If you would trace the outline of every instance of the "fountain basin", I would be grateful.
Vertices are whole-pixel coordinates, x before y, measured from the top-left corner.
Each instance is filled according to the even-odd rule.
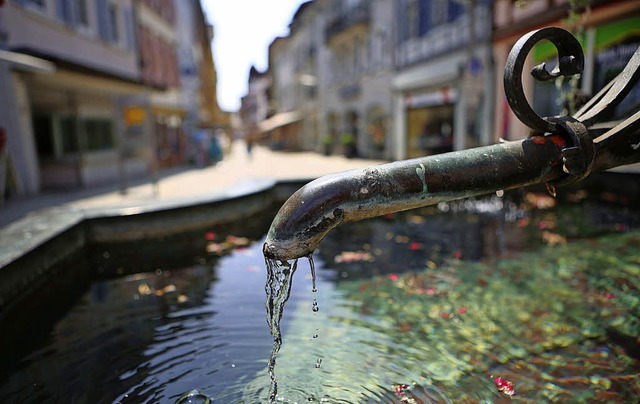
[[[261,211],[275,203],[280,203],[307,180],[276,181],[270,180],[256,180],[230,190],[196,198],[128,207],[103,209],[52,208],[39,211],[5,227],[0,230],[0,319],[4,312],[21,301],[21,297],[47,283],[53,275],[48,271],[89,244],[96,243],[132,243],[182,234],[216,224],[236,223]]]

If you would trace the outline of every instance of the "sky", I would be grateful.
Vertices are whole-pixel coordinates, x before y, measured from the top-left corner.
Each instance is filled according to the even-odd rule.
[[[238,111],[240,106],[240,98],[246,94],[249,70],[253,64],[259,71],[264,71],[268,66],[268,47],[274,38],[287,35],[289,31],[288,26],[295,12],[304,0],[201,0],[207,20],[214,26],[214,36],[212,49],[218,76],[217,88],[219,105],[225,111]]]

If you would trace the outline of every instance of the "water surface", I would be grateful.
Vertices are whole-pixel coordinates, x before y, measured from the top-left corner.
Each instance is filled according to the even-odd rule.
[[[265,300],[266,271],[261,251],[263,237],[233,238],[206,229],[196,236],[200,243],[191,251],[182,246],[183,258],[172,260],[140,256],[140,245],[125,251],[121,247],[97,246],[70,266],[77,274],[110,261],[109,272],[126,274],[83,280],[72,289],[73,281],[53,283],[49,287],[63,307],[36,310],[25,328],[3,326],[3,362],[0,366],[0,395],[5,402],[174,402],[194,388],[218,402],[268,402],[271,385],[277,380],[276,402],[396,402],[412,399],[418,402],[500,401],[508,398],[495,385],[499,376],[514,384],[514,399],[550,402],[629,400],[639,393],[637,342],[630,341],[639,334],[640,242],[638,213],[629,207],[579,201],[558,207],[543,194],[530,194],[511,201],[498,197],[453,203],[342,226],[332,231],[313,256],[317,276],[315,289],[307,259],[300,259],[279,324],[282,338],[270,375],[269,364],[274,347]],[[156,249],[168,251],[177,244],[157,242]]]

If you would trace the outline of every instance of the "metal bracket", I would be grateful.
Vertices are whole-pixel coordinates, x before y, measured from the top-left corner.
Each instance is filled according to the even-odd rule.
[[[632,135],[639,125],[640,115],[637,113],[616,126],[603,124],[598,130],[590,129],[594,124],[610,118],[614,110],[627,95],[640,78],[640,47],[634,54],[622,72],[572,116],[541,117],[532,109],[525,96],[521,79],[526,58],[535,44],[542,40],[548,40],[553,43],[558,52],[558,66],[550,72],[544,62],[532,69],[531,74],[535,79],[543,81],[563,76],[568,77],[582,72],[584,65],[584,55],[580,44],[574,36],[566,30],[556,27],[547,27],[529,33],[516,42],[508,57],[504,74],[504,85],[507,99],[513,111],[522,122],[533,130],[532,136],[561,136],[570,146],[562,148],[563,171],[568,175],[555,181],[552,185],[562,185],[583,179],[589,175],[595,165],[598,143],[606,140],[610,145],[618,143],[611,140],[612,136]]]
[[[578,181],[587,177],[591,172],[595,163],[595,147],[592,138],[584,124],[572,117],[565,116],[563,117],[546,118],[551,122],[555,123],[557,128],[556,133],[561,135],[566,139],[570,140],[572,146],[566,147],[562,149],[563,170],[569,176],[553,181],[553,185],[562,185]]]

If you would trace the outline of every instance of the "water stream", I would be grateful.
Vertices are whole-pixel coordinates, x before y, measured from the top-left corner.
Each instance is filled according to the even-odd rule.
[[[270,403],[275,402],[277,395],[277,379],[275,371],[276,361],[277,355],[280,350],[282,343],[282,336],[280,324],[283,315],[284,307],[290,296],[293,277],[298,265],[298,260],[286,261],[276,260],[265,258],[265,262],[267,271],[267,278],[265,288],[267,297],[266,302],[267,318],[267,322],[270,332],[274,339],[272,351],[268,363],[268,372],[270,377],[269,400]],[[312,293],[317,293],[315,267],[312,257],[308,256],[312,280]],[[313,312],[318,312],[318,307],[317,300],[314,296],[312,308]],[[317,367],[322,360],[318,360],[316,365]]]

